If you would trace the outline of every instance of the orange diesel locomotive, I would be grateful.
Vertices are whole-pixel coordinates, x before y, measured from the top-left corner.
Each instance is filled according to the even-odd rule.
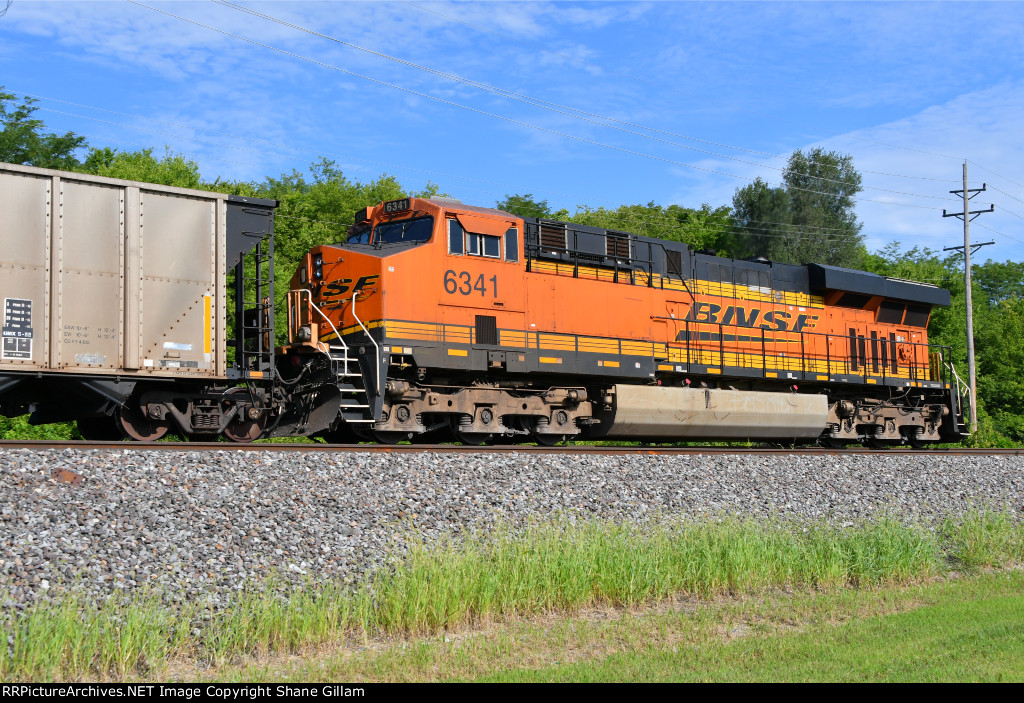
[[[322,433],[331,440],[428,441],[451,436],[471,445],[494,440],[552,443],[565,439],[750,439],[879,445],[961,440],[965,435],[960,387],[946,349],[928,343],[926,327],[932,307],[949,305],[949,292],[934,286],[824,265],[797,266],[758,260],[733,260],[690,250],[685,244],[585,226],[517,216],[441,198],[385,201],[358,213],[345,242],[312,248],[292,279],[289,294],[289,344],[278,352],[277,366],[292,397],[305,399],[278,433]]]

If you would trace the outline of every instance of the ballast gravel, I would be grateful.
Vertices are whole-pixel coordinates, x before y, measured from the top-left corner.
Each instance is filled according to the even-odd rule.
[[[140,589],[155,591],[169,604],[201,601],[216,607],[245,584],[260,583],[267,575],[302,582],[310,578],[354,579],[393,555],[412,526],[428,540],[501,521],[514,524],[561,515],[643,520],[652,515],[695,517],[734,514],[762,518],[774,516],[823,519],[843,525],[881,513],[926,522],[988,506],[1017,513],[1024,510],[1024,456],[831,455],[668,455],[360,453],[240,451],[38,450],[0,450],[0,593],[5,609],[70,590],[95,598]],[[86,477],[79,486],[60,482],[53,477],[61,468]]]

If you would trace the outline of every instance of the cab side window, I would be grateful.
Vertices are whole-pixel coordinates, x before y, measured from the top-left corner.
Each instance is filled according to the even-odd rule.
[[[510,228],[501,236],[470,232],[465,229],[458,219],[448,217],[447,221],[448,233],[448,250],[450,254],[476,256],[514,262],[519,261],[519,237],[518,229],[514,227]],[[504,247],[502,242],[504,238]]]
[[[448,228],[449,254],[464,254],[464,241],[465,233],[464,229],[457,219],[450,218],[447,220]]]
[[[505,234],[505,260],[512,262],[518,262],[518,229],[514,227],[508,229]]]
[[[466,242],[466,253],[470,255],[481,256],[491,258],[501,258],[501,237],[497,236],[473,233],[467,233]]]

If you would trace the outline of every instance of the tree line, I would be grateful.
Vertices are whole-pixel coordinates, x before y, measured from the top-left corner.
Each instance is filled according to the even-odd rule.
[[[932,342],[952,347],[954,362],[966,377],[965,300],[961,257],[919,248],[904,249],[896,242],[877,252],[868,252],[853,206],[862,182],[850,156],[820,149],[793,152],[776,187],[760,179],[737,189],[730,205],[687,207],[652,202],[608,208],[579,205],[574,211],[554,210],[531,194],[510,194],[494,205],[519,216],[548,218],[682,242],[693,248],[736,258],[764,257],[773,261],[799,264],[813,262],[861,269],[884,275],[932,283],[951,291],[952,306],[934,310],[928,332]],[[386,173],[365,183],[347,178],[331,160],[321,159],[304,172],[294,171],[259,181],[204,180],[195,161],[169,151],[157,156],[152,148],[134,151],[90,147],[82,135],[48,133],[32,98],[21,99],[0,89],[0,161],[190,188],[276,199],[280,204],[275,224],[276,291],[284,291],[299,260],[314,245],[344,241],[355,211],[383,200],[442,194],[438,185],[428,182],[420,190],[410,190]],[[1024,263],[988,261],[972,266],[978,376],[979,432],[971,441],[986,446],[1024,445],[1024,314]],[[23,419],[0,419],[0,437],[68,436],[69,427],[30,428]],[[286,314],[278,294],[278,334],[283,336]]]

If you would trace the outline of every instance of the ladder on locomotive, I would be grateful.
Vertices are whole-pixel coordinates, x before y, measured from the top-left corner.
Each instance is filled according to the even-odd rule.
[[[335,336],[326,345],[331,368],[331,376],[341,395],[339,403],[339,414],[346,424],[370,424],[374,423],[370,394],[359,358],[350,354],[350,348],[334,323],[312,300],[312,295],[310,289],[296,289],[289,292],[289,327],[294,324],[293,313],[299,319],[312,321],[312,311],[330,327]]]
[[[340,344],[329,344],[329,353],[335,382],[342,395],[340,403],[340,413],[346,423],[371,424],[375,422],[372,415],[369,399],[359,359],[349,355],[349,346],[339,337]]]

